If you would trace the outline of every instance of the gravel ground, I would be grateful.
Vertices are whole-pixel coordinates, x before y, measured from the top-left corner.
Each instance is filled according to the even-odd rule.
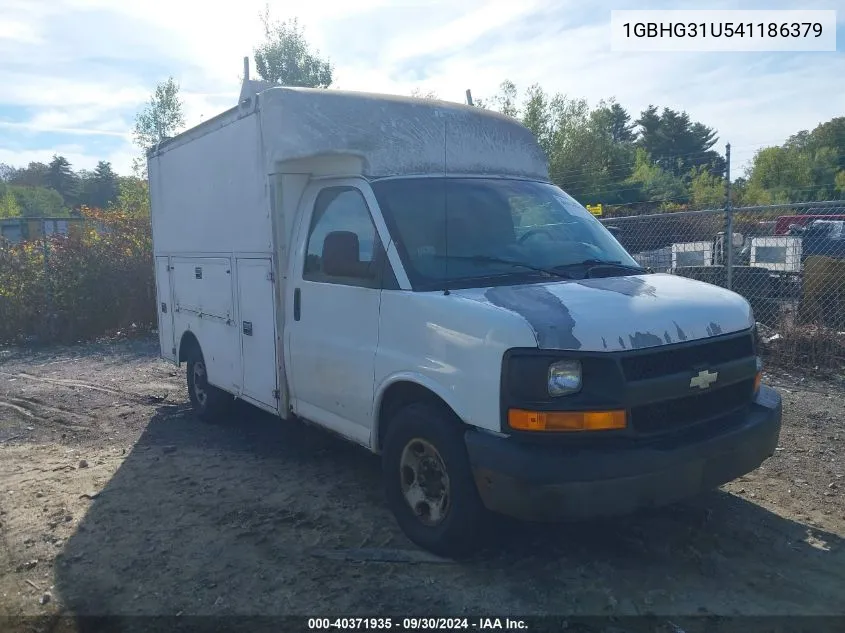
[[[35,351],[0,349],[0,616],[50,616],[40,622],[67,615],[255,615],[492,614],[649,615],[662,624],[684,616],[710,616],[709,622],[736,615],[845,615],[845,410],[843,381],[778,372],[766,377],[784,395],[785,417],[780,448],[758,471],[689,503],[617,520],[557,526],[511,525],[497,544],[471,561],[458,563],[430,558],[406,541],[383,503],[377,458],[318,429],[279,420],[243,405],[226,425],[207,425],[193,418],[188,407],[183,370],[157,359],[157,341],[143,338]]]

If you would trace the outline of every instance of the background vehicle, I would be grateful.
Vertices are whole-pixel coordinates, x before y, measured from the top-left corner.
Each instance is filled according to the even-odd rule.
[[[789,234],[793,227],[803,227],[817,220],[845,220],[845,215],[835,214],[806,214],[802,215],[797,215],[781,216],[777,218],[774,229],[774,235],[785,235]]]

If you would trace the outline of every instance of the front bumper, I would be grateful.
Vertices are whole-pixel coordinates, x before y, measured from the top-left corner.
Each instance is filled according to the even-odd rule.
[[[708,423],[680,439],[663,438],[647,444],[618,447],[579,447],[528,443],[471,430],[465,436],[472,471],[483,503],[491,510],[526,520],[541,521],[574,520],[628,514],[642,508],[666,505],[718,487],[754,470],[775,451],[779,438],[782,414],[782,397],[773,389],[763,386],[747,412]]]

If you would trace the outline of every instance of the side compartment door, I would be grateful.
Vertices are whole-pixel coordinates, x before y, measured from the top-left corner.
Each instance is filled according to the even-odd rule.
[[[233,394],[240,394],[242,377],[240,337],[235,312],[234,260],[227,257],[175,257],[171,257],[171,274],[175,331],[180,334],[189,329],[198,339],[204,357],[209,383]]]
[[[158,324],[161,353],[162,357],[171,360],[176,360],[173,320],[173,310],[170,277],[169,256],[159,256],[155,258],[156,269],[155,273],[157,294],[157,302]]]
[[[274,281],[272,274],[272,264],[270,259],[237,258],[237,275],[243,374],[242,397],[276,410],[279,405],[276,396],[278,382],[277,377]]]
[[[292,275],[288,281],[285,318],[288,377],[292,392],[291,404],[296,413],[361,444],[369,444],[372,415],[375,357],[378,344],[382,262],[384,253],[366,201],[360,189],[347,182],[313,184],[303,199],[302,221],[297,234]]]

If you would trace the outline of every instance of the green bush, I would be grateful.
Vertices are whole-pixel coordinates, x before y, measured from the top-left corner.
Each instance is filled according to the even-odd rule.
[[[116,209],[106,211],[82,209],[83,216],[89,220],[83,226],[75,227],[66,235],[15,244],[0,243],[0,342],[9,343],[35,339],[41,342],[61,341],[66,342],[93,338],[131,327],[142,329],[154,327],[156,321],[154,276],[150,220],[148,214],[129,213]]]

